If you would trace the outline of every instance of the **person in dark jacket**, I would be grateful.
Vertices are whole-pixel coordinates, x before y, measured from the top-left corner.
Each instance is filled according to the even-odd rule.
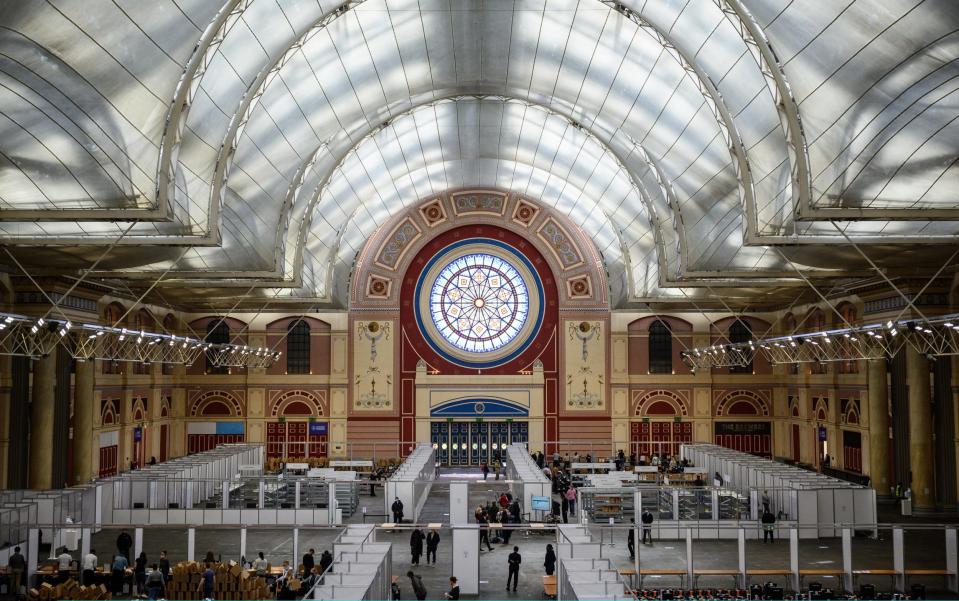
[[[631,527],[628,532],[627,537],[627,546],[631,559],[634,559],[635,555],[635,528]],[[635,519],[630,519],[631,523],[635,525]]]
[[[440,537],[438,533],[434,528],[429,533],[426,538],[427,563],[433,563],[435,566],[436,560],[436,553],[440,541]]]
[[[478,521],[480,529],[480,547],[482,548],[483,544],[485,543],[488,549],[488,551],[492,551],[493,549],[490,543],[489,536],[488,522],[485,517],[481,517]]]
[[[417,566],[419,565],[419,559],[423,552],[423,543],[425,539],[425,534],[418,528],[411,533],[410,544],[412,560],[412,565]]]
[[[514,546],[513,551],[508,557],[508,569],[507,592],[509,589],[511,580],[513,584],[513,592],[516,592],[518,583],[519,569],[522,560],[520,555],[518,546]]]
[[[170,563],[166,549],[161,552],[158,568],[164,578],[164,582],[168,582],[170,577]]]
[[[322,574],[326,572],[333,563],[333,556],[329,550],[324,550],[321,556],[319,566],[320,564],[320,573]]]
[[[459,587],[457,583],[457,578],[453,575],[449,580],[450,588],[445,594],[445,598],[448,600],[460,600],[460,594]]]
[[[314,556],[315,550],[311,547],[308,552],[304,555],[302,560],[303,570],[303,577],[305,578],[309,576],[312,572],[315,565],[315,560]]]
[[[547,576],[552,576],[554,573],[556,561],[556,556],[552,544],[547,544],[545,557],[544,564],[545,572]]]
[[[144,594],[146,577],[147,557],[145,552],[141,552],[139,556],[136,559],[134,565],[134,578],[137,590],[140,595]]]
[[[763,542],[774,542],[773,536],[775,523],[776,519],[774,514],[770,510],[765,510],[761,518],[763,533]]]
[[[116,544],[117,550],[126,558],[129,563],[130,560],[130,550],[133,544],[132,538],[124,528],[121,532],[117,539]]]
[[[26,561],[21,552],[21,548],[18,546],[14,548],[14,554],[10,556],[8,563],[8,567],[10,574],[10,590],[15,597],[20,597],[20,588],[23,582],[23,577],[26,567]]]
[[[396,496],[395,500],[391,506],[391,510],[393,514],[393,519],[394,523],[402,523],[403,519],[404,511],[404,506],[401,500]]]
[[[512,523],[522,523],[521,514],[521,509],[518,500],[514,499],[511,503],[509,509],[512,519]]]
[[[650,544],[652,544],[651,527],[653,520],[653,515],[648,509],[644,509],[641,516],[642,528],[642,543],[646,544],[648,538]]]
[[[417,599],[421,601],[427,599],[427,591],[420,576],[416,575],[413,571],[408,571],[407,574],[411,582],[412,589]]]
[[[561,501],[562,515],[563,523],[568,523],[569,503],[568,498],[567,500],[566,495],[561,493]]]

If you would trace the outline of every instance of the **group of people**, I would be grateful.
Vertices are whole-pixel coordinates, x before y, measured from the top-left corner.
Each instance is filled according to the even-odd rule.
[[[436,561],[436,554],[440,540],[440,536],[436,529],[431,529],[428,534],[424,534],[421,529],[417,528],[412,531],[410,540],[411,556],[411,564],[414,566],[419,566],[420,558],[422,556],[425,542],[426,554],[426,563],[435,565]]]

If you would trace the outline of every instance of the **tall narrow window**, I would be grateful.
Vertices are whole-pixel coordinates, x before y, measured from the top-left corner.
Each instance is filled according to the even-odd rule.
[[[661,320],[657,320],[649,328],[648,350],[649,358],[649,374],[663,374],[672,373],[673,368],[672,363],[672,335],[669,326]]]
[[[306,374],[310,373],[310,326],[303,319],[298,319],[291,322],[288,327],[286,358],[287,358],[287,374]]]
[[[729,332],[729,339],[732,344],[745,343],[750,341],[752,337],[752,333],[748,325],[741,320],[737,319],[730,327]],[[736,365],[730,367],[730,373],[752,373],[754,368],[751,360],[747,365]]]
[[[213,344],[228,344],[230,341],[230,330],[229,326],[225,321],[218,319],[213,319],[207,325],[207,329],[206,342]],[[228,367],[222,366],[215,366],[213,363],[213,353],[207,350],[206,355],[206,373],[211,374],[225,374],[229,373]]]

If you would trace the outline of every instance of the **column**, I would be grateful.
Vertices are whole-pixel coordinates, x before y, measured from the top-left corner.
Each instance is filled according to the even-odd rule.
[[[886,359],[873,359],[867,361],[868,403],[868,413],[869,471],[872,487],[876,490],[878,495],[889,496],[892,484],[889,480],[889,440],[888,389]]]
[[[33,362],[33,383],[31,407],[31,421],[29,486],[34,489],[52,489],[52,436],[54,429],[54,402],[56,355],[52,354]]]
[[[909,444],[913,509],[918,510],[931,510],[935,508],[934,482],[934,459],[932,435],[932,415],[930,397],[929,362],[926,357],[907,344],[905,347],[907,367]]]
[[[74,414],[73,443],[73,459],[74,463],[73,478],[75,484],[87,483],[93,476],[93,445],[94,389],[94,382],[95,360],[76,361],[74,388]]]

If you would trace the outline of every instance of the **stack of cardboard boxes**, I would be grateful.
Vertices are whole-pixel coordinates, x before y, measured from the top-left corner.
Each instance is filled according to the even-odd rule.
[[[248,600],[273,599],[274,597],[264,579],[256,576],[249,571],[242,568],[234,562],[214,565],[214,595],[217,599]],[[171,573],[171,580],[167,583],[166,598],[175,601],[202,600],[202,594],[199,590],[202,573],[206,567],[196,562],[183,562],[175,565]]]
[[[55,585],[48,583],[41,584],[39,588],[30,588],[29,593],[29,599],[39,601],[54,601],[67,599],[74,600],[108,600],[113,598],[105,585],[82,586],[71,578],[65,582]]]

